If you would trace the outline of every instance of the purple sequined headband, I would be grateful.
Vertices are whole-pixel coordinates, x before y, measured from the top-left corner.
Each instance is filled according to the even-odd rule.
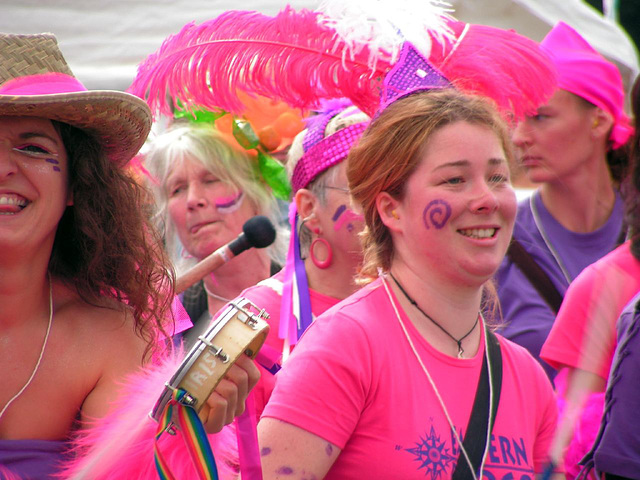
[[[416,92],[434,89],[449,88],[453,87],[450,81],[413,47],[411,43],[405,41],[399,60],[385,77],[383,84],[380,101],[380,107],[376,116],[391,104],[399,99]]]
[[[320,140],[307,149],[296,165],[291,180],[292,189],[294,193],[301,188],[305,187],[321,173],[333,166],[341,162],[346,158],[351,147],[360,139],[369,122],[364,122],[348,126],[327,137]],[[308,141],[305,137],[305,146]],[[324,125],[333,117],[330,117]]]

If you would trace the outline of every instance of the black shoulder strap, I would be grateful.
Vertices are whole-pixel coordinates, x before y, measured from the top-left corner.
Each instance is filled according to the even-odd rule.
[[[491,374],[493,386],[493,401],[491,407],[491,423],[488,428],[492,431],[500,399],[502,383],[502,358],[500,345],[497,336],[487,328],[484,329],[487,336],[488,354],[484,356],[482,368],[470,419],[463,440],[463,446],[475,468],[477,474],[479,470],[486,445],[487,433],[487,426],[489,422],[489,379],[487,363],[487,355],[491,364]],[[474,477],[470,474],[469,466],[461,451],[451,480],[467,480]]]
[[[563,299],[563,297],[558,291],[547,274],[536,262],[527,250],[513,237],[507,251],[507,255],[512,262],[518,266],[530,282],[553,311],[557,314]]]

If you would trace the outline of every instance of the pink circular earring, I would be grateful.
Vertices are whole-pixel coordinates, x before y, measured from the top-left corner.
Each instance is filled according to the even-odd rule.
[[[325,269],[329,267],[332,262],[333,252],[331,246],[327,240],[321,237],[318,237],[312,241],[309,250],[309,254],[313,263],[317,267],[321,269]],[[327,251],[327,254],[325,260],[320,260],[314,255],[314,251],[315,247],[318,243],[323,245]]]

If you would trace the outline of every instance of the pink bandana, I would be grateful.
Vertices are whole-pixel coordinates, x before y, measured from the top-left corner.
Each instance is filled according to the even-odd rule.
[[[563,22],[559,22],[547,35],[540,44],[541,48],[550,56],[554,63],[558,74],[558,87],[581,97],[605,111],[609,112],[614,118],[614,126],[610,136],[614,149],[619,147],[625,143],[633,133],[629,118],[624,111],[624,99],[625,95],[622,80],[618,68],[599,53],[571,27]]]
[[[76,78],[62,73],[55,73],[38,74],[19,77],[8,81],[0,86],[0,95],[13,95],[18,96],[39,95],[69,93],[86,92],[87,90]]]

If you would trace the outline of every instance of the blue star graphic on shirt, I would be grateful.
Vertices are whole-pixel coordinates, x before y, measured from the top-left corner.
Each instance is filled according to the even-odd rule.
[[[438,436],[432,426],[428,435],[423,438],[421,437],[414,448],[407,448],[406,451],[414,455],[416,461],[420,462],[419,468],[425,468],[425,476],[430,476],[431,480],[439,479],[445,472],[450,464],[456,461],[456,457],[450,453],[450,449],[446,447],[446,442],[440,440],[440,436]]]

